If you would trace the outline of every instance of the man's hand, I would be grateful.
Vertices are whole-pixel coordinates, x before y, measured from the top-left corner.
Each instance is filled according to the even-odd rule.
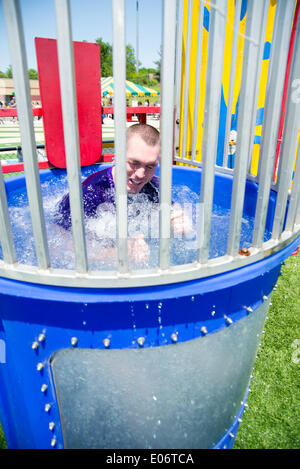
[[[128,252],[135,262],[139,263],[142,262],[146,262],[149,260],[150,254],[150,250],[148,245],[144,239],[144,235],[141,234],[135,238],[130,238],[128,241]]]
[[[171,220],[171,227],[173,231],[175,236],[188,236],[192,233],[193,229],[192,226],[192,222],[190,218],[184,210],[178,204],[174,204],[174,206],[172,209],[170,220]]]

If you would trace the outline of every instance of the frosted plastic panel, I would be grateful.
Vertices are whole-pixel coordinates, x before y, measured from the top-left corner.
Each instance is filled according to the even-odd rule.
[[[267,310],[265,302],[260,308],[245,318],[216,333],[189,341],[168,346],[139,349],[65,349],[58,352],[52,360],[52,369],[59,402],[65,448],[208,448],[213,446],[229,428],[240,407],[247,388]]]

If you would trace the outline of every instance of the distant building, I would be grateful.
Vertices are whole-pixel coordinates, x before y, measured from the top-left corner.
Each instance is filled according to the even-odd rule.
[[[13,93],[15,93],[14,84],[13,79],[7,78],[0,78],[0,101],[5,105],[7,105]],[[37,102],[40,106],[41,102],[39,84],[39,80],[29,80],[30,87],[30,91],[32,103],[37,104]]]

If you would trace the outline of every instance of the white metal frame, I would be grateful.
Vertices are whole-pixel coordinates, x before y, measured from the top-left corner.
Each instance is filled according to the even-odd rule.
[[[204,127],[201,164],[195,160],[195,135],[193,141],[192,160],[176,152],[179,136],[177,120],[180,116],[183,0],[164,0],[163,43],[162,56],[160,204],[159,232],[160,236],[159,265],[157,269],[130,272],[128,267],[127,228],[126,147],[125,46],[125,0],[113,0],[113,57],[115,88],[115,150],[118,269],[114,271],[89,271],[84,229],[77,116],[72,37],[69,0],[54,0],[56,10],[58,50],[69,192],[76,266],[76,270],[53,269],[50,265],[34,137],[22,19],[18,0],[3,0],[12,60],[24,158],[26,180],[38,267],[21,264],[17,262],[2,172],[0,167],[0,239],[4,257],[0,264],[0,276],[40,284],[92,288],[115,288],[137,286],[159,285],[190,280],[217,274],[245,266],[263,259],[284,248],[300,235],[300,157],[298,152],[297,164],[293,173],[300,118],[300,103],[295,98],[294,87],[300,74],[300,33],[297,29],[283,139],[280,155],[281,162],[277,185],[271,183],[284,78],[284,69],[295,0],[278,1],[272,44],[262,136],[259,171],[257,178],[247,173],[256,112],[258,80],[267,16],[267,0],[252,0],[248,5],[242,79],[240,101],[235,170],[216,166],[216,160],[223,54],[225,35],[227,0],[210,1],[210,16]],[[203,206],[204,228],[200,241],[197,259],[194,263],[177,266],[170,266],[170,216],[173,160],[202,167],[202,183],[200,190],[200,200]],[[231,174],[233,178],[230,231],[226,256],[208,259],[214,177],[216,171]],[[238,254],[246,178],[258,183],[258,198],[251,255],[246,257]],[[267,242],[262,241],[271,189],[278,190],[272,238]],[[202,37],[202,28],[199,28],[197,41],[196,94],[194,125],[197,129]],[[233,55],[231,74],[235,74],[236,43],[241,2],[237,0],[234,30]],[[188,100],[185,83],[183,136],[186,135]],[[204,0],[199,0],[199,25],[203,22]],[[225,145],[228,139],[231,106],[229,98]],[[190,27],[193,1],[189,0],[188,23]],[[190,52],[186,50],[185,70],[189,69]],[[289,201],[285,230],[282,231],[287,202]],[[187,40],[187,49],[190,45],[190,30]],[[233,78],[230,90],[232,95]]]

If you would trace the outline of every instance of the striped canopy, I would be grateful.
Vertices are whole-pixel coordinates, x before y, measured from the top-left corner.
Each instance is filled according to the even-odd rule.
[[[126,80],[126,96],[156,96],[160,95],[160,92],[144,86],[134,83],[130,81]],[[108,77],[106,78],[101,78],[101,94],[103,97],[109,95],[114,95],[114,82],[113,77]]]

